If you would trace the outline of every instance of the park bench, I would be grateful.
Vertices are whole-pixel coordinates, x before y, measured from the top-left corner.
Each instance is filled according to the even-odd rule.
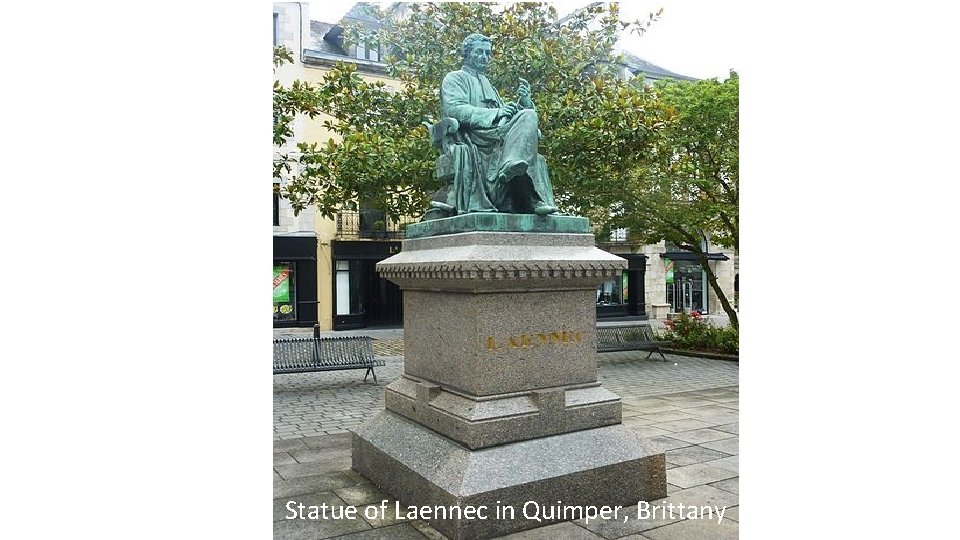
[[[364,380],[372,373],[375,384],[378,380],[374,371],[374,366],[385,366],[384,360],[375,358],[373,353],[372,338],[368,336],[354,336],[350,337],[277,338],[273,340],[274,346],[273,373],[277,374],[356,369],[367,369]]]
[[[669,347],[673,342],[658,340],[649,325],[620,325],[616,326],[603,326],[597,327],[597,352],[627,351],[632,350],[649,351],[647,359],[655,352],[659,353],[665,362],[667,361],[661,349],[663,347]]]

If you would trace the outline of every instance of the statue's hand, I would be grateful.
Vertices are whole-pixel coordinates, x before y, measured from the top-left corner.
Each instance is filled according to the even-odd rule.
[[[531,90],[529,82],[522,78],[518,79],[520,81],[517,92],[518,98],[523,99],[529,99]]]
[[[533,104],[530,95],[531,90],[529,82],[522,78],[521,77],[517,92],[518,101],[522,108],[532,108]]]
[[[501,107],[498,111],[497,115],[497,119],[502,118],[509,119],[519,111],[520,107],[514,102],[508,102]]]

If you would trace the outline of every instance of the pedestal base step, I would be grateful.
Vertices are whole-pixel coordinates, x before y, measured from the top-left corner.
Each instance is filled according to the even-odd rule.
[[[452,392],[439,385],[405,375],[385,388],[385,404],[387,410],[424,426],[472,450],[501,445],[517,441],[621,423],[621,399],[598,383],[573,387],[562,387],[479,398]]]
[[[634,506],[639,501],[666,497],[665,456],[646,447],[637,435],[620,424],[523,441],[472,451],[422,426],[384,410],[356,431],[352,439],[352,467],[380,489],[400,501],[401,509],[411,506],[423,506],[479,510],[483,506],[486,520],[477,515],[456,517],[456,511],[450,511],[445,519],[426,519],[438,530],[452,539],[486,538],[545,525],[566,519],[544,519],[540,522],[524,517],[523,509],[570,506]]]

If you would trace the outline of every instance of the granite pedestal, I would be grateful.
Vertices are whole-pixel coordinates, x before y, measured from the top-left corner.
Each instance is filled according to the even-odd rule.
[[[665,455],[649,450],[635,434],[621,425],[621,400],[597,382],[595,292],[598,283],[619,278],[627,261],[596,248],[586,218],[496,215],[498,231],[485,230],[480,216],[472,214],[445,219],[441,227],[429,222],[410,226],[400,253],[376,265],[382,276],[398,284],[404,292],[405,371],[402,377],[385,388],[385,410],[353,435],[353,468],[405,505],[515,507],[514,519],[434,519],[430,524],[452,538],[482,538],[549,524],[523,518],[519,509],[531,501],[540,505],[626,506],[666,496]]]

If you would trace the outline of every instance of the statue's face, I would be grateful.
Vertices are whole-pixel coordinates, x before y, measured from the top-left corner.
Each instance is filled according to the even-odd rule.
[[[492,50],[491,42],[481,42],[472,47],[466,59],[467,66],[484,73],[487,69],[491,60]]]

